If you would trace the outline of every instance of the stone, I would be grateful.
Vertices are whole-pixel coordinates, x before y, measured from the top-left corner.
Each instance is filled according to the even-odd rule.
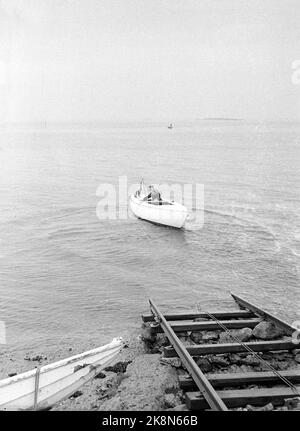
[[[162,347],[170,345],[170,342],[167,336],[163,334],[158,334],[156,338],[156,346],[158,347]]]
[[[276,370],[285,370],[289,368],[290,368],[290,364],[289,363],[284,361],[282,362],[278,362],[275,360],[269,362],[272,367]]]
[[[278,360],[286,360],[291,359],[295,356],[292,353],[288,352],[282,352],[277,355],[272,355]]]
[[[156,341],[156,333],[153,327],[150,326],[150,324],[143,323],[142,326],[141,338],[144,342],[152,344]]]
[[[197,331],[193,332],[192,332],[190,336],[190,339],[196,343],[199,344],[201,343],[202,339],[203,336],[201,332],[195,332]]]
[[[30,358],[27,354],[24,358],[24,360],[31,361],[36,361],[41,362],[44,358],[46,361],[47,357],[43,357],[42,355],[38,355],[31,357]]]
[[[269,361],[267,362],[274,360],[274,356],[270,353],[262,353],[261,352],[260,357],[266,361]]]
[[[102,379],[106,377],[106,375],[102,372],[100,371],[95,377],[95,379]]]
[[[240,367],[238,365],[234,364],[233,364],[229,366],[227,370],[228,370],[229,373],[237,373],[241,372]]]
[[[160,362],[164,365],[169,365],[176,368],[180,368],[182,366],[182,362],[181,362],[180,358],[174,357],[176,358],[166,358],[162,357],[161,359],[160,357]]]
[[[247,373],[249,370],[249,366],[248,366],[244,364],[242,364],[241,366],[240,364],[239,371],[241,373]]]
[[[123,361],[125,362],[119,361],[121,362],[118,362],[112,366],[107,366],[109,367],[104,368],[104,371],[109,371],[117,373],[125,373],[128,365],[129,364],[133,361]]]
[[[252,332],[252,335],[256,338],[264,340],[271,340],[280,337],[284,335],[284,331],[276,326],[273,322],[263,321],[256,325]]]
[[[79,391],[74,392],[69,398],[71,399],[79,397],[79,396],[83,395],[83,392],[78,390]]]
[[[234,354],[228,354],[228,359],[231,364],[241,364],[242,362],[242,357],[237,354],[232,353]]]
[[[211,364],[219,368],[224,368],[230,365],[229,364],[229,363],[224,357],[220,356],[212,356],[210,359]]]
[[[248,411],[270,411],[274,410],[274,407],[272,403],[268,403],[267,405],[260,407],[255,407],[251,405],[247,405],[246,407]]]
[[[247,341],[251,338],[252,334],[252,332],[251,328],[243,328],[234,330],[230,330],[230,335],[226,332],[221,332],[219,339],[221,343],[230,343],[235,342],[234,337],[243,342]]]
[[[101,389],[96,391],[98,396],[98,400],[102,400],[106,398],[109,398],[115,396],[117,392],[116,388],[107,388],[105,389]]]
[[[266,365],[264,362],[262,362],[258,365],[254,365],[253,363],[252,367],[253,366],[255,371],[270,371],[270,369],[267,363]]]
[[[200,368],[202,372],[208,372],[212,371],[212,365],[208,359],[200,357],[201,358],[196,359],[196,362],[199,367]]]
[[[233,343],[234,341],[229,335],[227,332],[221,332],[219,336],[219,342],[223,344],[226,343]]]
[[[252,355],[248,355],[244,358],[241,358],[240,363],[245,364],[243,365],[255,366],[259,366],[261,363],[261,361]]]
[[[217,341],[219,338],[219,334],[213,332],[209,332],[209,333],[203,335],[202,338],[202,342],[205,343],[209,343],[211,341]]]
[[[249,340],[252,336],[252,329],[247,327],[233,331],[233,332],[236,337],[237,338],[241,341],[244,342]]]
[[[31,358],[32,361],[36,361],[40,362],[44,359],[48,359],[47,358],[42,356],[43,355],[37,355]]]
[[[296,410],[300,409],[300,397],[292,397],[294,398],[285,399],[284,402],[284,407],[285,405],[288,409],[289,410],[298,409]]]
[[[178,405],[180,401],[177,396],[173,393],[169,393],[164,396],[164,400],[165,408],[173,408]]]
[[[115,395],[117,392],[118,387],[122,381],[126,378],[126,374],[116,374],[118,375],[113,375],[111,376],[105,381],[101,384],[97,386],[96,391],[97,397],[98,395],[98,400],[101,400],[105,398],[109,398]]]

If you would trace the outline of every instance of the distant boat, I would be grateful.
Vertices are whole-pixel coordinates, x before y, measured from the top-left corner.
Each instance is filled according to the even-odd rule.
[[[168,129],[173,129],[174,128],[174,124],[172,123],[171,122],[168,126]]]
[[[54,404],[70,396],[74,393],[86,382],[97,375],[103,367],[107,366],[116,356],[123,346],[123,342],[122,338],[114,338],[111,343],[95,349],[41,367],[0,381],[0,410],[43,410],[51,408]]]

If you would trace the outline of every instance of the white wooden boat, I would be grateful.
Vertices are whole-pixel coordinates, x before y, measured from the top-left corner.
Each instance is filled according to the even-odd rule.
[[[41,410],[48,409],[56,403],[63,399],[71,396],[80,387],[89,380],[94,377],[116,357],[123,345],[123,338],[114,338],[111,343],[103,346],[59,361],[0,381],[0,410]]]
[[[182,228],[187,218],[188,214],[186,207],[178,203],[165,200],[162,200],[160,205],[158,201],[148,202],[150,201],[145,201],[136,193],[130,196],[130,208],[134,215],[142,219],[155,223],[169,226],[177,228]]]

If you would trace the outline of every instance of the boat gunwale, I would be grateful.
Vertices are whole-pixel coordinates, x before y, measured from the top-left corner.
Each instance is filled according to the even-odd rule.
[[[175,202],[174,203],[170,203],[170,205],[168,208],[164,208],[163,209],[164,205],[155,205],[144,202],[139,199],[133,195],[131,195],[130,198],[131,202],[141,207],[147,208],[150,209],[154,209],[156,208],[160,210],[167,211],[170,213],[175,213],[177,212],[182,214],[184,213],[188,214],[187,208],[183,205],[179,203]],[[174,208],[170,212],[170,207]],[[166,201],[164,202],[168,202],[170,201]]]

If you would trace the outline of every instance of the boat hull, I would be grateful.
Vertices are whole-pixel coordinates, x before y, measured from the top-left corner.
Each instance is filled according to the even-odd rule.
[[[130,207],[133,214],[139,218],[158,224],[169,226],[176,228],[182,228],[186,220],[188,213],[186,208],[182,205],[177,203],[173,203],[161,205],[155,204],[151,204],[145,201],[143,201],[131,194],[130,199]]]
[[[38,374],[36,369],[0,381],[0,410],[43,410],[51,408],[54,404],[70,396],[80,387],[89,380],[98,374],[101,369],[109,364],[116,356],[122,347],[123,343],[122,338],[114,338],[111,343],[96,349],[47,365],[43,366],[39,369]]]

